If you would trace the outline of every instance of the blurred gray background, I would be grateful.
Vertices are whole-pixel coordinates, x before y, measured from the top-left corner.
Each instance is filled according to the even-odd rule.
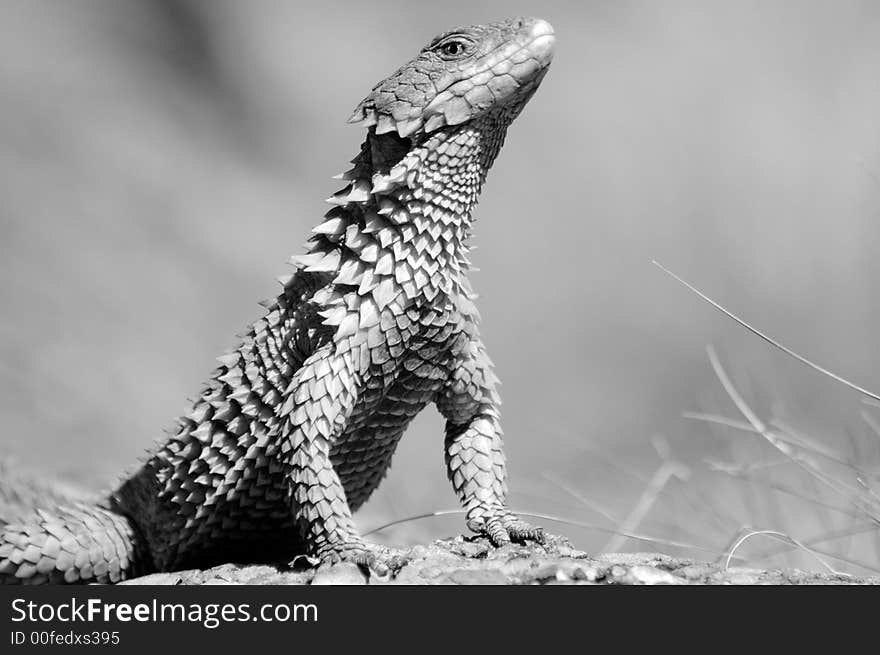
[[[707,364],[704,346],[712,342],[755,410],[782,417],[843,458],[876,473],[880,440],[861,415],[880,417],[856,395],[777,352],[710,308],[650,264],[659,260],[799,352],[874,390],[880,390],[879,299],[873,289],[880,270],[880,3],[819,1],[365,2],[144,0],[0,1],[0,452],[29,469],[91,489],[106,488],[168,429],[239,331],[259,316],[258,300],[276,293],[277,277],[328,207],[321,202],[340,185],[331,179],[357,151],[363,134],[344,119],[373,85],[411,57],[436,33],[458,25],[516,15],[539,15],[555,25],[559,50],[544,84],[512,129],[477,209],[475,264],[485,338],[501,378],[513,505],[589,524],[591,529],[543,522],[589,549],[600,549],[623,523],[647,536],[698,546],[684,551],[704,559],[723,553],[743,527],[781,530],[801,540],[844,532],[821,547],[849,560],[840,567],[880,568],[876,532],[858,533],[861,517],[826,507],[845,504],[755,436],[681,418],[686,409],[738,417]],[[357,518],[362,528],[428,511],[457,507],[442,465],[442,422],[433,409],[420,416],[401,443],[389,478]],[[409,523],[380,537],[400,543],[462,531],[461,516]],[[656,485],[664,457],[683,463],[691,476]],[[670,544],[623,539],[622,549],[671,550]],[[776,562],[818,565],[802,551]],[[718,472],[717,461],[740,466],[738,476]]]

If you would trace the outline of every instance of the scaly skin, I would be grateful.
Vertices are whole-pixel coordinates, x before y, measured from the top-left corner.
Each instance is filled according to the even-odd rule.
[[[467,247],[472,209],[509,126],[538,87],[552,58],[553,28],[539,19],[518,19],[457,30],[437,37],[413,60],[375,87],[350,118],[369,129],[353,168],[340,176],[348,184],[328,201],[334,205],[307,244],[308,253],[291,258],[297,272],[282,280],[283,292],[265,305],[266,315],[251,326],[239,347],[225,356],[173,436],[101,505],[47,501],[48,507],[0,525],[0,582],[113,582],[149,571],[209,566],[225,561],[283,561],[305,553],[323,562],[354,561],[384,568],[355,529],[351,514],[367,500],[387,472],[396,444],[414,416],[433,401],[446,420],[445,452],[449,478],[466,511],[469,529],[489,536],[494,543],[543,539],[543,532],[518,519],[505,507],[506,477],[495,376],[478,332],[478,315],[467,278]]]

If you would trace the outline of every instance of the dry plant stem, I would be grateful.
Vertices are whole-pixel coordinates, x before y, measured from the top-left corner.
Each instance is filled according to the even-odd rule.
[[[626,538],[668,547],[694,550],[714,556],[724,555],[728,552],[678,541],[658,538],[636,533],[628,533],[621,535]],[[554,522],[613,535],[620,534],[618,530],[608,528],[589,523],[569,519],[558,516],[520,510],[515,510],[518,515]],[[463,514],[466,510],[455,509],[451,510],[440,510],[407,517],[385,523],[364,532],[364,536],[372,535],[385,529],[412,521],[442,516]]]
[[[802,356],[754,327],[725,308],[655,260],[651,260],[653,264],[708,303],[751,332],[780,350],[804,364],[846,386],[880,402],[880,396],[860,386],[855,384]]]
[[[860,416],[876,436],[880,439],[880,423],[878,423],[874,417],[870,415],[867,411],[862,410],[860,413]]]
[[[873,575],[880,573],[880,569],[867,563],[844,557],[826,550],[816,547],[820,544],[851,537],[876,530],[876,526],[872,524],[863,524],[825,533],[820,536],[799,541],[804,544],[820,555],[842,562],[863,570]],[[760,561],[773,556],[789,552],[797,546],[786,542],[780,547],[757,553],[748,559],[754,561]]]
[[[583,505],[600,515],[611,523],[616,524],[617,520],[608,512],[586,497],[568,484],[558,479],[557,477],[545,472],[542,476],[556,486],[568,494]]]
[[[621,522],[610,513],[566,483],[547,473],[541,473],[543,477],[576,500],[584,506],[602,516],[612,524],[619,526]],[[707,514],[715,523],[720,532],[726,533],[726,527],[716,508],[711,507],[704,498],[697,496],[692,498],[684,497],[695,514],[704,511],[708,510]],[[631,473],[635,477],[642,479],[637,473]],[[615,532],[611,534],[620,534]]]
[[[854,472],[864,474],[861,470],[850,462],[842,459],[830,450],[800,435],[796,436],[791,433],[792,429],[784,423],[776,419],[771,419],[770,424],[779,429],[775,436],[781,441],[793,445],[853,470]],[[681,417],[689,419],[712,423],[755,434],[759,434],[750,423],[712,414],[692,412],[683,412]],[[766,466],[775,465],[767,462]]]
[[[772,421],[777,430],[771,431],[745,402],[732,383],[721,365],[713,348],[709,345],[707,349],[713,369],[733,402],[746,419],[749,425],[723,417],[705,414],[689,413],[685,417],[712,422],[736,429],[751,431],[759,434],[788,459],[810,474],[812,480],[818,481],[846,498],[862,514],[866,515],[874,526],[879,525],[877,495],[865,481],[867,475],[851,462],[845,461],[824,447],[798,435],[780,420]],[[757,329],[722,306],[658,262],[651,262],[706,302],[760,338],[802,363],[875,401],[880,401],[880,396],[836,374],[804,357]],[[811,458],[792,449],[792,445],[844,466],[853,472],[863,489],[856,489],[825,474]],[[751,531],[739,540],[730,551],[728,564],[736,549],[747,539],[756,535],[766,535],[803,549],[818,559],[825,567],[834,572],[815,551],[780,531]],[[876,434],[880,434],[880,428],[863,412],[863,417]],[[837,507],[826,504],[827,508],[853,515]],[[825,555],[848,563],[845,558],[830,554]],[[857,563],[849,562],[858,566],[864,566]]]
[[[767,440],[770,444],[798,466],[836,492],[842,495],[858,509],[874,522],[880,525],[875,508],[865,501],[859,491],[832,478],[823,472],[817,465],[804,455],[796,452],[787,444],[778,438],[754,412],[743,399],[730,380],[721,364],[713,347],[709,345],[707,351],[713,370],[733,403],[753,427],[755,431]]]
[[[801,500],[812,507],[819,506],[841,514],[849,518],[856,519],[861,517],[860,513],[852,511],[847,507],[843,507],[829,503],[817,498],[798,491],[791,487],[777,482],[763,479],[758,476],[750,474],[748,470],[744,470],[707,460],[707,464],[711,470],[728,476],[749,482],[755,485],[760,485]]]
[[[858,468],[834,455],[828,450],[801,435],[781,434],[776,431],[770,431],[767,427],[748,406],[733,386],[720,363],[713,349],[708,347],[709,357],[716,374],[733,402],[749,422],[744,422],[712,414],[686,413],[685,417],[719,424],[731,428],[759,434],[786,456],[787,460],[793,461],[812,475],[811,480],[816,480],[843,495],[857,508],[856,512],[807,497],[793,490],[774,483],[767,483],[770,487],[844,514],[852,518],[868,515],[871,524],[825,534],[820,537],[805,541],[798,541],[785,534],[782,540],[788,546],[759,554],[751,559],[761,559],[785,552],[791,548],[807,549],[813,557],[824,556],[872,572],[877,570],[867,564],[812,547],[816,544],[876,529],[877,520],[871,504],[865,501],[859,491],[841,483],[826,475],[810,459],[791,450],[790,446],[797,446],[848,468],[857,473],[861,472]],[[765,483],[756,477],[722,467],[717,467],[722,473],[758,482]],[[780,430],[793,431],[783,421],[774,420]],[[756,531],[748,535],[772,533],[780,535],[777,531]],[[870,489],[866,489],[867,493],[874,495]],[[736,543],[738,547],[745,538]]]
[[[797,446],[843,466],[857,472],[859,469],[849,460],[841,459],[837,453],[808,437],[783,420],[776,418],[772,418],[769,423],[777,429],[779,438],[793,445]]]
[[[747,540],[755,536],[766,536],[789,543],[803,550],[813,556],[824,567],[833,575],[851,577],[849,574],[837,571],[826,562],[816,552],[797,540],[782,532],[770,530],[749,531],[749,532],[737,540],[729,552],[725,564],[725,571],[729,568],[730,562],[734,555],[736,550]]]
[[[627,535],[635,530],[641,523],[670,479],[675,478],[682,480],[687,480],[690,474],[690,470],[681,464],[672,460],[667,460],[662,463],[655,472],[630,514],[626,517],[612,537],[603,548],[601,552],[615,552],[620,550],[627,539]]]

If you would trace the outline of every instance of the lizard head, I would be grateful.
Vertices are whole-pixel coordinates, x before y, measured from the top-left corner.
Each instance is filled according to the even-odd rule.
[[[430,133],[445,126],[455,126],[486,117],[507,124],[513,120],[537,88],[552,59],[555,40],[553,29],[548,22],[535,18],[517,18],[499,22],[456,29],[435,37],[416,57],[374,88],[355,110],[348,122],[375,128],[376,135],[395,131],[404,138]]]

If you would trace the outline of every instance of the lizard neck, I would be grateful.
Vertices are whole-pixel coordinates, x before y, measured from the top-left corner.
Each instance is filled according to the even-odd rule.
[[[439,296],[447,297],[463,291],[470,296],[466,275],[469,268],[467,241],[471,233],[472,213],[488,171],[502,146],[506,130],[506,122],[489,120],[440,130],[413,140],[390,133],[378,135],[371,129],[351,170],[339,176],[350,183],[327,201],[336,206],[326,214],[324,223],[315,228],[308,255],[292,258],[295,264],[309,271],[335,273],[334,286],[357,286],[359,295],[363,296],[385,282],[393,281],[400,304],[435,303]],[[380,291],[378,301],[382,307],[392,290]]]

